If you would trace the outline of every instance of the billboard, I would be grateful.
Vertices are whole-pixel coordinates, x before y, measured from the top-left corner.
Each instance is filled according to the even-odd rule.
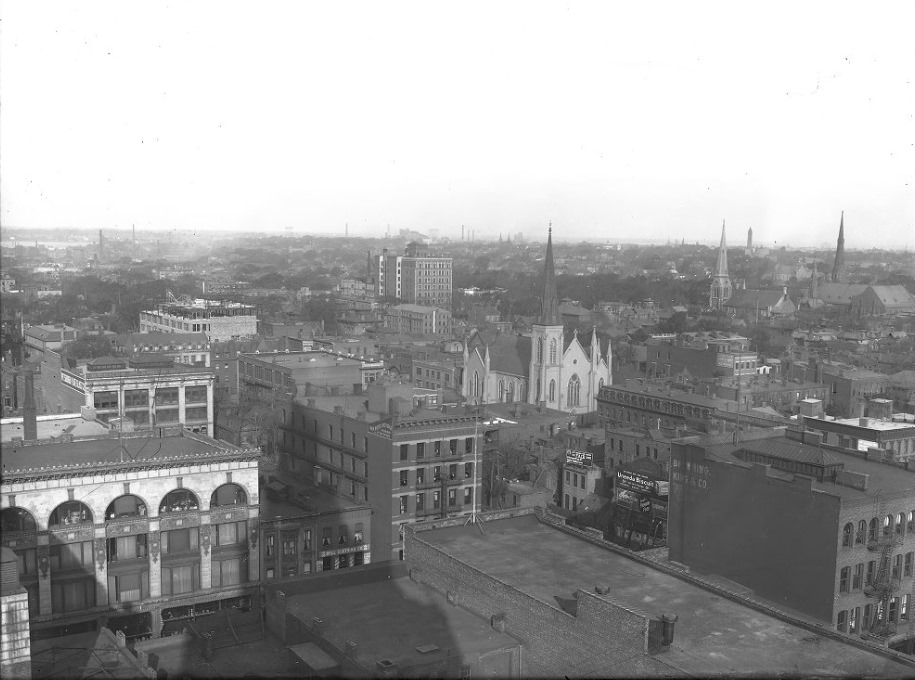
[[[640,493],[645,493],[660,497],[665,497],[669,495],[669,482],[665,480],[661,481],[657,481],[643,474],[637,472],[617,469],[615,477],[615,484],[617,489],[623,489]]]
[[[592,466],[593,460],[593,456],[591,452],[579,451],[567,449],[566,454],[566,463],[588,467]]]

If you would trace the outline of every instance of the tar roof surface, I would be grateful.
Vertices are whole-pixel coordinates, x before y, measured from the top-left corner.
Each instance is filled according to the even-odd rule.
[[[123,438],[119,441],[117,437],[92,439],[27,446],[6,444],[2,445],[2,470],[4,475],[16,472],[56,466],[69,466],[126,462],[131,460],[144,463],[159,459],[178,458],[192,458],[219,452],[242,451],[236,447],[226,442],[183,436],[169,436],[163,437],[146,436],[142,437]]]
[[[348,640],[355,642],[358,663],[374,667],[376,660],[389,659],[401,667],[439,660],[445,655],[475,655],[483,651],[517,646],[518,642],[506,634],[497,632],[485,621],[460,608],[451,606],[438,594],[405,578],[330,589],[287,598],[287,611],[310,623],[316,615],[324,621],[323,636],[339,649],[344,649]],[[416,646],[434,644],[441,650],[424,654],[417,651]]]
[[[540,523],[534,516],[529,515],[485,523],[482,534],[477,528],[463,526],[420,532],[417,536],[476,568],[558,609],[557,597],[569,599],[578,588],[593,593],[596,585],[610,586],[609,600],[650,616],[679,615],[672,647],[663,654],[663,661],[694,675],[753,674],[826,675],[900,677],[913,675],[913,669],[893,660],[820,636],[711,593],[702,588]]]

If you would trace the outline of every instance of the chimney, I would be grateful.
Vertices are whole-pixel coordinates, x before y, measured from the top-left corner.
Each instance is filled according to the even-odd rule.
[[[25,401],[23,409],[23,438],[27,441],[33,441],[38,439],[37,430],[37,416],[34,395],[34,375],[30,369],[24,374],[25,392]]]

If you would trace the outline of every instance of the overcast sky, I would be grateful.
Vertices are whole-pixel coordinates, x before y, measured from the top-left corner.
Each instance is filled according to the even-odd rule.
[[[798,245],[834,244],[841,210],[845,210],[847,248],[915,246],[915,62],[912,45],[915,3],[483,2],[85,2],[4,2],[0,32],[0,213],[3,225],[94,228],[270,230],[291,227],[302,233],[373,234],[408,227],[459,238],[462,223],[482,238],[520,231],[541,240],[550,220],[559,238],[647,238],[716,241],[726,219],[730,244],[742,243],[753,226],[755,242]]]

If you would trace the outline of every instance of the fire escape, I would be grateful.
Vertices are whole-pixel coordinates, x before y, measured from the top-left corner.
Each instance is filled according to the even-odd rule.
[[[889,620],[889,606],[892,595],[898,588],[901,574],[891,574],[894,549],[902,544],[902,537],[895,530],[893,519],[887,519],[885,512],[885,502],[877,495],[875,499],[875,515],[882,524],[876,527],[875,535],[868,535],[867,549],[877,555],[877,565],[873,580],[864,587],[864,594],[876,602],[869,620],[863,621],[863,632],[875,639],[885,641],[896,632],[896,623]]]

